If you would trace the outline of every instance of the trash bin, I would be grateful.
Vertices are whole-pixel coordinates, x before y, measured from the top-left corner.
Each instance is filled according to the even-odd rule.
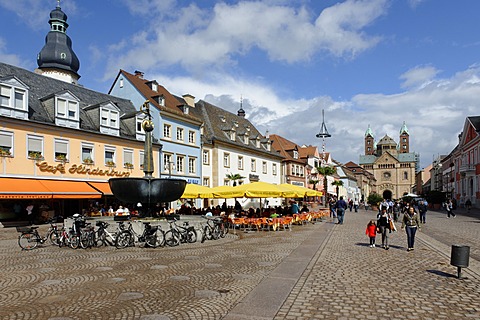
[[[469,256],[470,248],[469,246],[459,245],[452,245],[451,254],[451,260],[450,264],[457,267],[458,274],[457,275],[458,278],[461,278],[461,268],[465,268],[469,266]]]

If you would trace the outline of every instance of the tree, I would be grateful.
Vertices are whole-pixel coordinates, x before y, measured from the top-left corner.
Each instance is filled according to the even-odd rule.
[[[228,173],[230,174],[226,174],[226,178],[231,181],[233,181],[233,186],[236,186],[236,181],[238,180],[242,180],[246,178],[237,173],[236,174]]]
[[[313,184],[313,190],[316,190],[316,186],[319,182],[319,180],[315,179],[309,179],[309,184]]]
[[[331,183],[332,186],[336,186],[336,191],[337,199],[339,199],[339,187],[344,185],[343,181],[339,180],[336,180]]]
[[[326,197],[328,188],[328,182],[327,177],[336,173],[336,168],[332,166],[318,166],[320,167],[316,167],[318,173],[322,175],[324,178],[323,183],[324,181],[324,197]],[[326,201],[324,203],[326,206]]]

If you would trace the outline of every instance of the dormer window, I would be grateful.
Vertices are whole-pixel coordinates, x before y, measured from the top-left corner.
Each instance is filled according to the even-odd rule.
[[[69,92],[67,91],[60,94],[55,95],[54,101],[55,105],[55,121],[56,125],[73,128],[79,128],[79,99]]]
[[[152,85],[152,90],[156,92],[158,91],[158,87],[157,83],[153,82]]]
[[[119,112],[115,110],[105,109],[107,108],[101,108],[101,125],[105,127],[111,127],[109,128],[119,129]]]
[[[236,135],[235,131],[231,130],[229,133],[229,138],[231,141],[235,141],[236,139]]]
[[[184,105],[183,108],[183,113],[185,114],[189,114],[189,106],[188,105]]]
[[[299,154],[298,156],[298,152],[299,151],[295,150],[293,152],[293,157],[294,159],[298,159],[298,158]]]
[[[14,77],[7,78],[0,79],[0,115],[24,119],[28,119],[28,87],[20,81]]]
[[[260,148],[260,139],[257,138],[256,141],[256,147],[259,148]]]
[[[244,143],[248,145],[249,143],[249,136],[248,135],[244,135]]]

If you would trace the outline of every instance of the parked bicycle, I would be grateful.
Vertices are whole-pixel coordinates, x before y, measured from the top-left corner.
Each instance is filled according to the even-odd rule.
[[[175,217],[174,219],[168,222],[170,226],[169,230],[165,232],[165,243],[169,246],[177,246],[181,243],[193,243],[197,241],[197,233],[194,226],[189,225],[188,221],[184,222],[182,226],[177,225]]]
[[[103,221],[97,221],[96,225],[98,228],[96,232],[95,241],[96,239],[96,246],[115,246],[117,236],[121,231],[125,230],[124,222],[122,221],[117,221],[118,224],[117,231],[114,233],[109,232],[108,229],[109,224],[107,222]]]
[[[228,232],[228,228],[225,223],[223,219],[219,217],[211,218],[204,216],[205,217],[202,217],[206,219],[206,223],[202,226],[202,234],[201,243],[205,242],[207,240],[216,240],[220,238],[224,238]]]
[[[55,219],[49,220],[50,226],[46,233],[44,237],[40,236],[38,231],[38,227],[16,227],[17,231],[21,233],[19,236],[18,241],[19,246],[24,250],[30,250],[36,248],[38,244],[42,244],[49,240],[52,245],[58,245],[60,236],[60,232],[57,227]]]
[[[162,229],[158,226],[151,226],[149,222],[143,222],[143,230],[141,234],[140,234],[135,231],[131,222],[129,222],[127,229],[120,232],[116,237],[115,246],[120,249],[129,246],[134,246],[136,242],[140,243],[144,243],[144,247],[156,247],[163,246],[165,242],[165,235]],[[133,223],[142,223],[140,220]]]

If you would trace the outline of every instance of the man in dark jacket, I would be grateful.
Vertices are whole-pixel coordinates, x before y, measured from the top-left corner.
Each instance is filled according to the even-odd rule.
[[[338,201],[337,201],[335,205],[337,217],[338,221],[337,224],[343,224],[344,219],[345,211],[347,207],[348,206],[346,202],[343,198],[343,196],[342,195]]]

